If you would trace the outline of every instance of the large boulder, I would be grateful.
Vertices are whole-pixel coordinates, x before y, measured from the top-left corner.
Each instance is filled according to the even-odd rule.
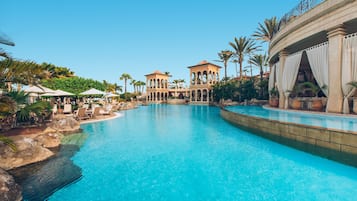
[[[0,168],[7,170],[26,165],[45,160],[54,155],[54,153],[47,149],[43,147],[41,143],[31,138],[23,137],[19,137],[14,142],[17,148],[16,152],[9,147],[3,144],[0,144]]]
[[[58,115],[57,117],[53,119],[51,123],[48,124],[48,127],[58,132],[66,134],[69,133],[77,133],[81,131],[80,127],[80,123],[76,120],[75,120],[73,116],[67,116],[61,115],[63,116]]]
[[[61,143],[61,139],[63,135],[62,134],[54,133],[48,133],[39,135],[37,137],[33,138],[40,143],[43,147],[48,148],[54,148],[58,147]]]
[[[22,198],[21,187],[17,184],[12,176],[2,169],[0,167],[0,200],[3,201],[18,201],[22,200]]]
[[[81,168],[75,165],[70,158],[80,149],[77,145],[63,145],[55,156],[48,160],[38,163],[33,164],[15,169],[10,171],[18,183],[22,186],[23,190],[23,195],[25,200],[45,200],[57,190],[63,187],[79,180],[82,176]]]

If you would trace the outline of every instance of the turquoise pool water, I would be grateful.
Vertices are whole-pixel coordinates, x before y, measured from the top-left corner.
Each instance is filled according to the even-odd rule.
[[[82,168],[83,177],[79,181],[59,190],[48,199],[52,201],[65,201],[69,200],[82,201],[111,201],[115,200],[134,201],[154,201],[167,200],[174,201],[245,200],[297,200],[301,201],[324,200],[355,200],[357,193],[357,169],[286,147],[264,139],[241,130],[229,124],[220,118],[218,108],[205,106],[197,106],[152,105],[123,113],[122,117],[109,121],[83,125],[83,129],[89,136],[81,150],[72,158],[75,164]]]
[[[300,112],[290,111],[286,111],[267,109],[257,106],[230,106],[225,108],[230,111],[248,115],[275,120],[286,122],[290,122],[295,123],[309,125],[342,130],[351,131],[357,131],[357,117],[351,117],[353,116],[348,117],[333,115],[324,115],[313,113]]]

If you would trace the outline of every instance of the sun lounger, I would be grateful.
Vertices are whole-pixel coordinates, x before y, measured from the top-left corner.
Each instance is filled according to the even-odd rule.
[[[99,111],[101,115],[107,115],[111,114],[112,105],[108,105],[104,108],[100,108],[102,109]]]
[[[89,119],[90,117],[86,112],[86,108],[79,108],[76,113],[75,116],[76,119],[80,121],[81,120]]]
[[[52,110],[52,114],[54,114],[52,115],[57,114],[58,110],[57,104],[54,104]]]
[[[95,107],[93,110],[92,117],[95,117],[101,115],[100,112],[100,110],[103,108],[99,107]]]
[[[70,104],[66,104],[64,105],[63,114],[71,114],[72,112],[72,105]]]

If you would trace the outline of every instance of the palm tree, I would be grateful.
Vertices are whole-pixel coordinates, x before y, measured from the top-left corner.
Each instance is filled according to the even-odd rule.
[[[122,86],[120,86],[115,83],[114,86],[115,92],[122,92],[123,91]]]
[[[131,80],[132,78],[129,74],[125,73],[123,73],[120,77],[119,79],[122,80],[124,80],[124,93],[128,92],[127,91],[127,80]]]
[[[8,91],[12,91],[12,83],[18,84],[18,88],[20,84],[30,85],[38,85],[41,80],[42,79],[47,78],[47,71],[46,71],[39,65],[34,62],[28,61],[19,61],[10,59],[7,59],[0,61],[0,81],[7,84]]]
[[[10,46],[16,46],[14,45],[16,44],[11,41],[7,39],[6,38],[3,33],[2,36],[0,34],[0,44],[2,44]],[[9,59],[10,57],[6,51],[1,48],[0,49],[0,57],[8,58]]]
[[[254,56],[250,58],[249,63],[254,65],[255,66],[259,67],[260,71],[260,86],[262,87],[263,80],[263,76],[264,72],[263,67],[268,65],[268,58],[266,54],[262,55],[263,54],[255,54],[257,55],[252,55]],[[261,88],[260,93],[261,98],[263,95],[263,89]]]
[[[222,51],[218,53],[219,58],[220,58],[219,62],[222,62],[224,65],[225,75],[224,80],[227,80],[227,65],[230,58],[232,57],[233,53],[232,51],[226,50],[222,50]]]
[[[229,42],[229,45],[235,50],[234,55],[238,60],[240,68],[240,79],[242,79],[243,65],[244,57],[249,54],[250,54],[254,51],[260,50],[258,45],[257,47],[255,43],[251,38],[243,37],[238,38],[240,39],[234,38],[234,42]]]
[[[238,78],[238,68],[237,63],[238,63],[240,62],[236,59],[233,59],[231,62],[235,64],[236,77]]]
[[[131,79],[130,85],[132,85],[134,90],[134,93],[136,93],[136,83],[137,81],[135,79]]]
[[[264,25],[260,23],[258,24],[259,26],[252,36],[258,40],[262,40],[262,41],[270,43],[270,42],[278,30],[278,21],[276,17],[272,17],[271,19],[265,19],[264,24]]]
[[[263,76],[264,72],[263,67],[268,65],[268,58],[266,54],[262,55],[263,54],[258,54],[254,55],[249,59],[249,63],[254,65],[255,66],[259,67],[260,71],[260,78],[261,82],[263,80]]]
[[[144,87],[146,84],[146,83],[142,81],[138,81],[137,80],[136,85],[138,88],[137,87],[137,92],[139,92],[143,93]]]

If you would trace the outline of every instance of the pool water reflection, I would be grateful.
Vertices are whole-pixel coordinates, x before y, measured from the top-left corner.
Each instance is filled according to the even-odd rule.
[[[348,131],[357,131],[357,117],[348,117],[333,115],[326,115],[311,113],[303,112],[287,111],[268,109],[258,106],[230,106],[226,108],[227,110],[238,113],[263,118],[285,122],[289,122],[294,123],[322,127],[326,128],[330,128]]]
[[[75,164],[82,168],[83,177],[80,181],[61,189],[48,199],[52,201],[74,200],[78,201],[99,200],[123,200],[130,201],[143,200],[147,201],[170,200],[205,200],[222,200],[226,201],[235,200],[292,200],[306,201],[321,200],[354,200],[357,193],[357,169],[302,152],[267,140],[235,127],[220,118],[219,108],[206,106],[172,105],[150,105],[136,110],[126,111],[122,117],[108,121],[84,125],[82,127],[89,136],[86,142],[81,149],[72,159]]]

